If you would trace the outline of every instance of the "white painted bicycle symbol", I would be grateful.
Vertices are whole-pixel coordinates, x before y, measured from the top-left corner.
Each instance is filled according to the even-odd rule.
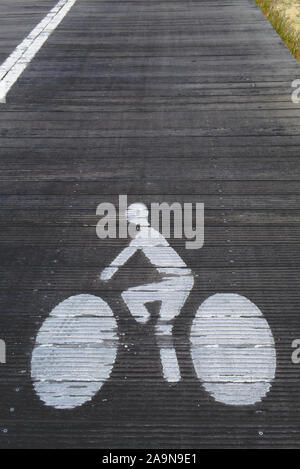
[[[233,405],[250,405],[261,401],[270,389],[276,370],[276,354],[273,336],[269,326],[259,308],[244,296],[232,293],[218,293],[206,299],[198,309],[192,324],[189,340],[194,368],[197,376],[206,391],[218,402]],[[56,306],[42,325],[37,335],[31,363],[31,373],[36,393],[45,404],[60,409],[71,409],[81,405],[93,398],[110,376],[115,362],[119,342],[117,323],[109,306],[102,298],[89,294],[71,296]],[[122,293],[122,297],[130,312],[137,322],[146,323],[150,316],[146,304],[161,301],[159,317],[155,328],[164,378],[169,383],[182,380],[173,341],[173,324],[193,288],[194,280],[192,272],[163,236],[149,225],[147,207],[142,204],[132,204],[127,211],[128,221],[141,227],[131,242],[101,274],[100,279],[107,282],[139,249],[163,277],[160,282],[130,288]]]

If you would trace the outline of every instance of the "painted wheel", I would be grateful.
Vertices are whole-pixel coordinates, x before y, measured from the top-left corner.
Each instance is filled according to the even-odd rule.
[[[60,409],[69,409],[80,405],[92,399],[109,377],[116,357],[118,344],[117,325],[111,309],[101,298],[87,294],[83,294],[70,297],[59,304],[51,311],[50,315],[43,323],[38,333],[35,346],[32,354],[31,373],[35,391],[45,404]]]
[[[259,402],[267,393],[275,376],[276,366],[276,354],[273,335],[267,322],[259,308],[248,299],[237,294],[220,293],[212,296],[205,300],[198,310],[194,319],[191,330],[191,354],[196,374],[207,392],[217,401],[225,404],[236,405],[250,405]]]

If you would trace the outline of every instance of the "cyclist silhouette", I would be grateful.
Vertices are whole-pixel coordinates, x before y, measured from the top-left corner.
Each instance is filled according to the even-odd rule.
[[[148,209],[144,204],[136,203],[129,206],[127,210],[127,218],[129,223],[140,227],[139,231],[135,231],[135,237],[130,243],[112,262],[109,267],[105,268],[100,276],[101,280],[107,281],[140,249],[148,259],[157,269],[159,273],[163,275],[162,281],[130,288],[122,293],[122,297],[132,315],[138,322],[145,323],[151,317],[145,304],[157,301],[162,302],[158,321],[156,327],[157,344],[159,346],[164,378],[170,382],[176,382],[180,380],[180,373],[172,336],[173,320],[180,312],[193,287],[194,279],[191,271],[182,259],[159,232],[150,226],[148,219]]]
[[[196,375],[207,393],[219,403],[234,405],[253,405],[260,401],[268,392],[275,377],[276,367],[276,352],[274,340],[269,324],[258,307],[245,297],[232,293],[216,293],[205,300],[198,308],[189,335],[191,357]],[[35,391],[45,404],[60,409],[71,409],[91,400],[109,378],[116,359],[118,346],[117,325],[113,311],[102,298],[88,294],[80,294],[69,297],[54,307],[39,329],[31,360],[31,374]],[[161,304],[160,314],[156,326],[156,340],[159,348],[164,378],[169,382],[177,382],[181,378],[172,336],[173,320],[180,312],[193,286],[194,279],[190,270],[161,234],[149,225],[147,208],[142,204],[133,204],[127,209],[130,233],[134,226],[135,237],[131,242],[101,274],[101,280],[110,280],[117,270],[140,248],[162,276],[162,281],[131,288],[121,294],[134,319],[145,324],[150,315],[145,305],[158,300]]]

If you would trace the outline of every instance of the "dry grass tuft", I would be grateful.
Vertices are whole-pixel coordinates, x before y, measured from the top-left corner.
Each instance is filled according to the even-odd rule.
[[[287,45],[294,56],[300,61],[300,0],[255,0],[255,1],[271,24]]]

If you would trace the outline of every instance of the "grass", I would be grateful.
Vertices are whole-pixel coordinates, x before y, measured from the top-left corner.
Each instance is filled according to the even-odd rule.
[[[300,0],[255,0],[255,1],[274,28],[281,37],[297,60],[300,62]]]

